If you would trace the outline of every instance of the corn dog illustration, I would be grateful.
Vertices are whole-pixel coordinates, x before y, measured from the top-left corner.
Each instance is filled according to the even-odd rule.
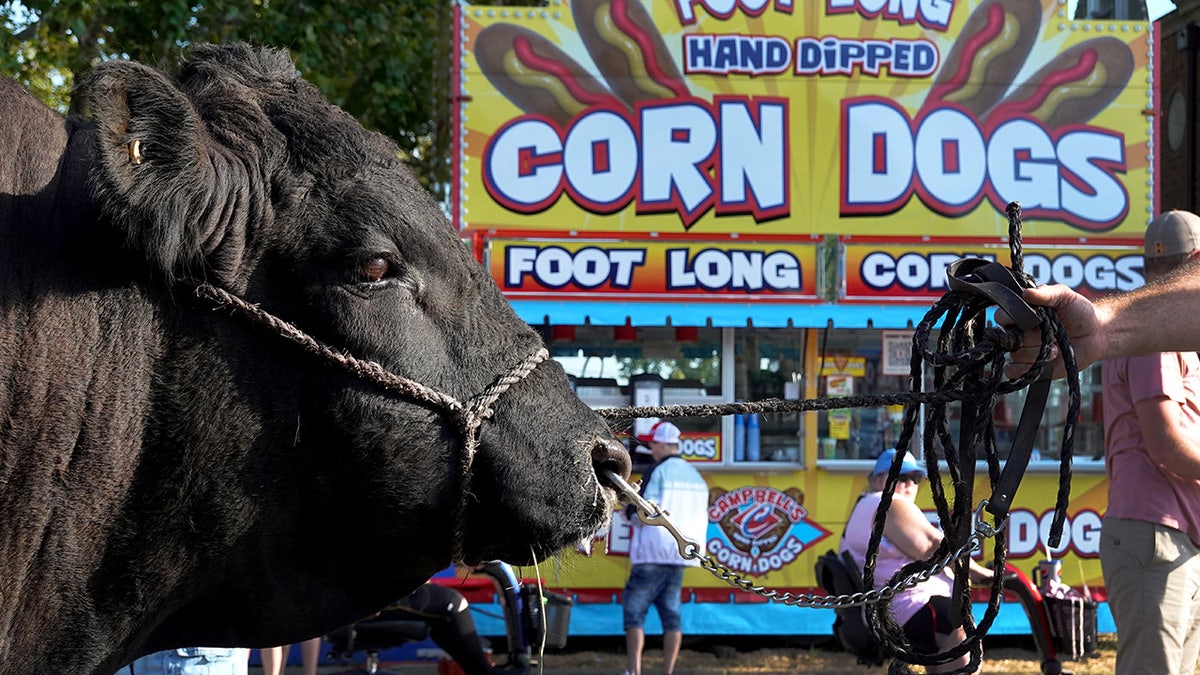
[[[1076,45],[1059,54],[1008,96],[989,115],[1002,119],[1018,115],[1025,115],[1035,118],[1051,129],[1073,124],[1084,124],[1115,100],[1130,80],[1134,69],[1134,58],[1127,44],[1116,38],[1101,36]]]
[[[674,98],[689,97],[689,91],[662,38],[645,8],[638,0],[572,0],[572,10],[580,36],[592,59],[614,93],[631,106],[640,102]]]
[[[924,104],[928,108],[947,103],[958,104],[977,119],[982,119],[987,111],[994,107],[1011,85],[1030,53],[1040,26],[1040,3],[1036,0],[985,0],[970,15],[939,71]]]
[[[571,57],[545,38],[523,27],[507,24],[496,24],[483,29],[476,38],[475,54],[478,65],[488,79],[506,98],[525,112],[544,115],[565,128],[576,115],[591,106],[606,106],[623,110],[625,105]]]

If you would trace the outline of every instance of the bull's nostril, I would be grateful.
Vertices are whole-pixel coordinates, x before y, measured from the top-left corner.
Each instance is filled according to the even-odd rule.
[[[629,478],[631,471],[631,460],[625,447],[615,440],[605,439],[599,439],[593,444],[591,452],[593,467],[603,484],[609,483],[605,478],[605,471],[611,471],[625,479]]]

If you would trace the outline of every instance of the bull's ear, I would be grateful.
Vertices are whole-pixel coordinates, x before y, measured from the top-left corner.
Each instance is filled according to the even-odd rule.
[[[212,197],[215,169],[210,158],[205,128],[189,98],[162,73],[138,64],[123,61],[100,64],[79,86],[74,99],[94,119],[97,139],[97,155],[90,179],[90,190],[106,217],[125,233],[130,244],[145,254],[151,265],[169,277],[193,272],[202,264],[205,215]]]

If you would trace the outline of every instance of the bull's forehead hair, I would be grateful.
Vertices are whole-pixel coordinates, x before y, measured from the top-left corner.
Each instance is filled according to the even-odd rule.
[[[182,83],[224,76],[231,76],[250,88],[257,89],[285,84],[299,79],[298,71],[287,51],[267,47],[255,48],[245,43],[234,43],[226,45],[201,45],[191,48],[179,69],[178,78]]]
[[[229,45],[204,45],[194,48],[180,67],[177,77],[179,85],[197,105],[213,133],[223,142],[259,144],[265,136],[247,128],[247,122],[261,115],[286,138],[291,161],[318,176],[332,171],[331,181],[341,179],[357,165],[369,164],[393,166],[401,164],[397,146],[384,135],[368,131],[352,116],[328,102],[322,93],[300,77],[287,51],[270,48],[254,48],[242,42]],[[257,112],[229,113],[241,106],[256,108]]]

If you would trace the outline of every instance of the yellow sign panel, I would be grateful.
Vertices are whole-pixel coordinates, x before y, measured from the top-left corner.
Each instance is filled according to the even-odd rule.
[[[572,0],[546,8],[464,7],[461,31],[458,222],[469,230],[535,230],[716,235],[874,234],[929,236],[1004,236],[1008,227],[1003,207],[1010,201],[1022,202],[1027,237],[1139,237],[1151,215],[1153,175],[1151,97],[1151,24],[1144,22],[1074,22],[1060,0],[959,0],[955,2],[866,3],[855,0],[729,2],[725,0]]]
[[[864,462],[861,472],[839,473],[820,471],[775,471],[766,473],[704,472],[710,488],[709,527],[705,545],[706,553],[723,565],[762,584],[799,590],[816,586],[812,565],[819,554],[829,549],[837,549],[851,511],[859,495],[866,490],[870,462]],[[1103,588],[1098,552],[1101,517],[1105,509],[1108,482],[1102,473],[1075,473],[1060,546],[1048,551],[1055,559],[1064,559],[1063,580],[1073,587]],[[575,589],[621,589],[629,573],[628,555],[631,526],[620,511],[609,529],[590,551],[563,552],[557,564],[542,565],[542,571],[551,586]],[[1009,561],[1027,573],[1046,554],[1048,533],[1053,519],[1057,471],[1026,473],[1004,530]],[[730,587],[701,568],[687,570],[684,585],[696,589],[729,589]],[[938,516],[928,488],[922,486],[916,502],[932,520]],[[977,477],[974,489],[976,496],[990,494],[986,477]],[[990,557],[993,542],[987,541],[981,562]]]
[[[701,433],[689,432],[681,435],[680,450],[682,456],[690,462],[710,464],[720,464],[723,459],[722,452],[721,437],[720,433]]]
[[[828,355],[821,361],[820,376],[836,376],[865,377],[866,371],[866,358],[860,356],[838,355]],[[847,394],[831,394],[834,395],[851,395],[852,391]]]
[[[876,242],[867,244],[849,243],[843,249],[846,274],[844,297],[854,300],[924,302],[936,300],[950,289],[946,268],[960,258],[978,258],[1008,264],[1010,256],[1007,246],[985,247],[977,244],[909,243]],[[1023,267],[1036,284],[1062,284],[1090,297],[1132,290],[1144,284],[1141,241],[1123,246],[1028,246],[1024,248]]]
[[[852,416],[852,412],[848,409],[829,410],[827,416],[829,427],[829,438],[837,440],[848,440],[850,436]]]
[[[614,241],[578,238],[574,239],[494,239],[489,242],[489,267],[496,282],[510,299],[563,299],[572,297],[591,301],[611,297],[642,300],[686,297],[716,301],[755,300],[772,301],[812,300],[818,297],[816,243],[709,241]]]

